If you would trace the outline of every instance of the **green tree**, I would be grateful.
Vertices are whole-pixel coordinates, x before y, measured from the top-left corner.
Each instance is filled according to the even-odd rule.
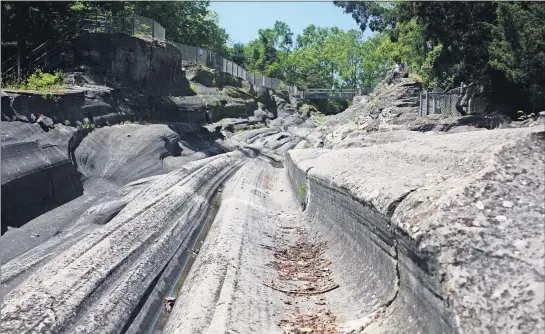
[[[229,53],[232,60],[236,63],[240,65],[244,65],[245,63],[244,44],[242,43],[234,43],[232,47],[230,48]]]
[[[71,2],[63,2],[45,1],[41,2],[13,1],[3,1],[1,4],[1,15],[2,43],[9,42],[15,42],[17,46],[17,56],[18,72],[22,75],[24,75],[28,66],[29,59],[27,59],[29,51],[42,44],[49,39],[53,41],[58,42],[55,38],[63,31],[68,29],[73,15],[70,8]]]
[[[405,4],[399,3],[395,4],[383,1],[382,2],[372,1],[334,1],[333,3],[337,6],[343,8],[345,12],[350,14],[360,26],[361,30],[364,31],[369,27],[371,31],[382,32],[389,28],[393,27],[395,25],[397,17],[397,8],[400,6],[405,6]]]
[[[226,44],[228,36],[223,28],[219,27],[217,14],[215,12],[208,10],[209,5],[209,1],[140,1],[135,3],[135,9],[136,14],[151,18],[160,23],[166,30],[167,39],[176,42],[184,44],[197,46],[213,50],[225,55],[227,54],[227,49]]]
[[[508,79],[521,86],[528,95],[533,108],[545,106],[545,28],[545,6],[541,3],[499,3],[497,10],[497,19],[492,27],[494,39],[489,47],[490,55],[490,65],[499,70],[503,71]]]

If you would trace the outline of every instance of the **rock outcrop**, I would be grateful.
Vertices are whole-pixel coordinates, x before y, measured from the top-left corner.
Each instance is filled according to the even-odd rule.
[[[432,333],[476,332],[483,331],[533,333],[545,329],[542,315],[545,305],[543,294],[545,288],[543,259],[545,255],[543,225],[545,209],[542,199],[545,189],[544,132],[538,129],[521,131],[512,129],[447,135],[417,136],[400,142],[377,145],[366,148],[334,151],[322,150],[295,150],[288,153],[287,166],[295,193],[302,185],[306,190],[306,213],[330,245],[330,257],[338,260],[333,263],[344,269],[337,293],[345,296],[344,308],[358,310],[342,320],[352,328],[366,333],[402,331]],[[366,320],[360,310],[376,316]]]
[[[2,122],[2,139],[1,143],[2,157],[2,191],[4,195],[2,202],[2,235],[7,230],[8,226],[17,227],[57,206],[65,203],[81,195],[83,190],[79,175],[70,158],[68,144],[71,137],[76,131],[72,128],[59,125],[51,130],[44,131],[40,125],[20,122]]]
[[[461,117],[418,116],[420,83],[409,77],[391,75],[369,96],[355,98],[351,107],[338,115],[326,116],[302,100],[197,66],[177,70],[182,64],[171,44],[139,40],[126,36],[99,36],[97,40],[74,51],[71,62],[80,68],[69,79],[74,86],[64,102],[44,100],[38,94],[9,92],[2,95],[2,220],[12,220],[12,228],[2,236],[1,319],[3,332],[108,333],[128,332],[201,333],[285,333],[321,331],[331,333],[463,333],[482,332],[532,333],[545,331],[544,203],[545,183],[545,134],[541,118],[517,124],[499,115],[469,115]],[[140,124],[112,124],[128,118]]]

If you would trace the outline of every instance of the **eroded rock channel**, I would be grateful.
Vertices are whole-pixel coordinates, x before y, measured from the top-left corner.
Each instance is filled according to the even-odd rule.
[[[492,129],[486,117],[459,118],[417,117],[417,105],[408,104],[420,90],[418,82],[404,77],[377,87],[373,103],[361,96],[342,114],[324,117],[311,113],[302,100],[223,76],[223,89],[210,87],[212,72],[197,67],[169,74],[171,99],[159,98],[147,105],[163,106],[154,114],[146,108],[138,109],[137,99],[128,87],[115,87],[116,95],[82,82],[78,89],[93,98],[82,99],[104,125],[85,132],[57,121],[48,131],[28,119],[33,110],[17,107],[20,96],[9,92],[1,98],[13,108],[2,123],[2,197],[13,195],[3,208],[2,265],[2,307],[0,316],[2,333],[42,332],[47,333],[431,333],[489,332],[532,333],[544,331],[544,294],[545,136],[543,127]],[[164,62],[180,63],[177,53],[167,45],[156,51]],[[107,125],[111,121],[149,113],[147,120],[132,119],[132,124]],[[393,120],[385,132],[373,116],[388,113]],[[188,80],[194,80],[198,95],[187,95]],[[103,66],[122,69],[122,56]],[[252,113],[257,104],[268,112]],[[217,97],[226,103],[209,105]]]

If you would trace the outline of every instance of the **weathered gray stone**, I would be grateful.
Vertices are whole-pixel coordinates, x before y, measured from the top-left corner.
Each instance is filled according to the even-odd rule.
[[[2,191],[4,195],[2,202],[2,235],[6,230],[8,226],[17,227],[43,213],[79,196],[83,191],[79,176],[69,156],[68,143],[75,130],[58,124],[52,130],[46,125],[47,132],[43,131],[41,125],[17,122],[2,122],[2,169]]]
[[[130,203],[109,222],[70,247],[61,251],[50,261],[42,265],[27,279],[5,296],[1,314],[3,331],[19,332],[31,329],[40,332],[101,332],[108,333],[117,331],[125,325],[129,319],[126,315],[134,310],[158,274],[172,256],[172,250],[184,245],[185,236],[190,234],[202,224],[208,200],[216,187],[244,161],[245,154],[234,152],[214,160],[193,172],[188,178],[183,177],[184,170],[174,171],[159,179],[138,196],[138,200]],[[47,276],[47,283],[39,283]]]
[[[543,219],[545,208],[541,198],[545,190],[544,131],[531,130],[501,130],[415,137],[406,141],[363,148],[336,151],[316,150],[295,150],[288,153],[288,168],[294,189],[303,183],[310,194],[307,206],[308,215],[333,245],[331,256],[341,262],[343,268],[373,268],[377,274],[384,275],[389,272],[398,276],[385,287],[391,292],[382,299],[385,310],[381,320],[365,324],[365,332],[396,332],[400,330],[412,332],[470,332],[485,331],[530,333],[543,331],[545,325],[542,315],[545,306],[544,293],[545,284]],[[358,309],[378,304],[367,296],[352,301],[348,296],[358,296],[357,290],[376,284],[384,285],[384,280],[358,283],[362,270],[345,271],[338,293],[347,297],[347,307]],[[484,214],[473,204],[477,199],[493,210]],[[517,201],[514,209],[502,206],[502,200]],[[342,237],[346,240],[339,243],[335,240]],[[362,247],[362,242],[374,245]]]

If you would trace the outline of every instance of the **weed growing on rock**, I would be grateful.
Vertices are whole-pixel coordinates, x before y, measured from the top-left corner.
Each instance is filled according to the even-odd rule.
[[[79,129],[94,129],[95,127],[95,125],[90,123],[85,123],[83,124],[79,124]]]
[[[190,87],[191,91],[193,91],[196,95],[197,93],[197,87],[194,83],[190,83]]]
[[[535,113],[527,114],[523,111],[521,110],[517,111],[517,112],[519,116],[518,119],[521,121],[530,121],[530,126],[534,126],[538,124],[536,120],[534,119],[536,118]]]
[[[62,72],[48,73],[44,73],[41,69],[37,69],[25,82],[17,84],[8,84],[6,89],[13,90],[27,90],[38,91],[42,92],[42,97],[46,99],[50,99],[55,100],[56,103],[61,99],[51,93],[56,92],[62,91],[66,89],[66,76]]]
[[[306,186],[303,184],[302,184],[298,186],[299,192],[299,196],[300,202],[304,210],[306,207]]]
[[[220,101],[213,101],[207,104],[209,105],[207,106],[212,107],[219,107],[221,105]]]
[[[318,125],[322,127],[325,126],[325,117],[326,115],[320,112],[316,111],[315,110],[312,114],[318,123]]]

